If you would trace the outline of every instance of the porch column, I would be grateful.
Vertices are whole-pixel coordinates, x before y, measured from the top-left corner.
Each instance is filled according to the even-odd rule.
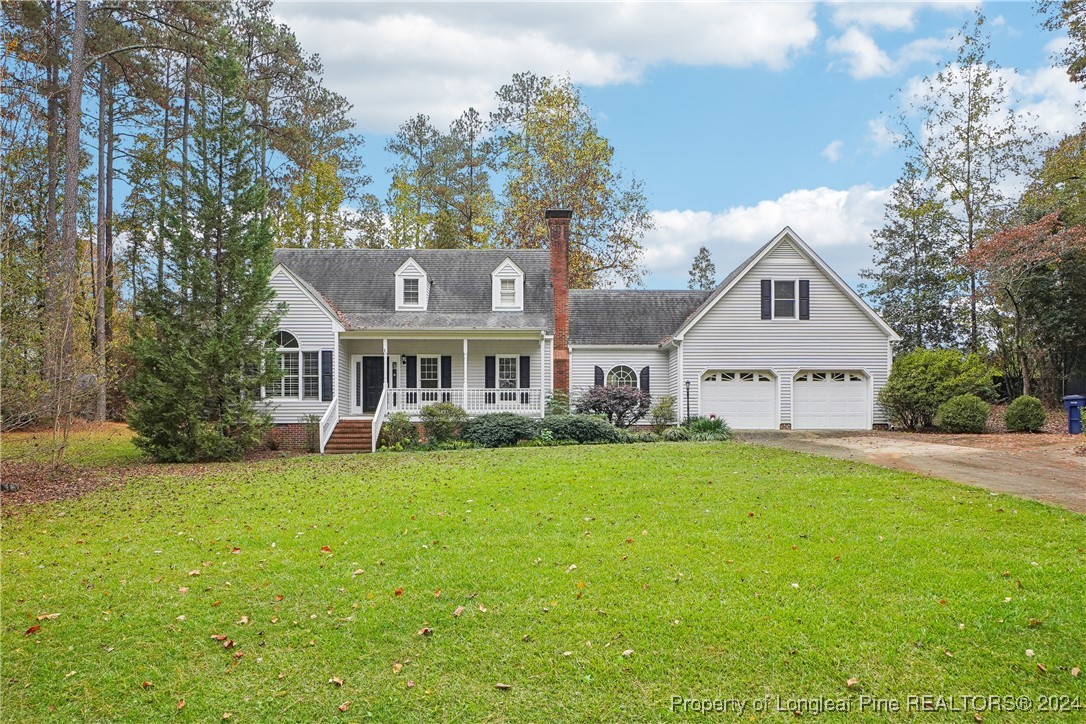
[[[541,418],[545,416],[546,406],[546,402],[544,393],[545,389],[545,376],[546,372],[545,367],[545,344],[546,342],[545,335],[541,335],[539,349],[540,371],[539,378],[540,400],[540,414]]]
[[[383,389],[387,391],[388,385],[389,370],[388,347],[388,338],[382,339],[383,359]]]
[[[462,406],[466,411],[468,408],[468,386],[469,382],[468,363],[468,338],[464,337],[462,345],[463,361],[463,395]]]

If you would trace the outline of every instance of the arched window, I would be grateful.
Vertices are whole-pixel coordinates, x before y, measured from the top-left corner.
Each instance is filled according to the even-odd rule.
[[[273,336],[272,341],[276,346],[281,377],[267,386],[264,393],[269,397],[282,397],[295,398],[299,397],[300,361],[299,345],[296,336],[286,331],[280,330]]]
[[[612,368],[608,373],[606,377],[606,384],[610,386],[627,387],[637,387],[637,376],[633,369],[624,365],[620,365]]]

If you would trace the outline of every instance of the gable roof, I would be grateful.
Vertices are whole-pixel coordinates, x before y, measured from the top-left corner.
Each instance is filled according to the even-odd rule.
[[[569,343],[577,345],[656,345],[675,330],[710,292],[704,291],[672,290],[570,290]]]
[[[320,308],[341,331],[345,328],[345,321],[342,316],[326,297],[305,280],[293,273],[287,268],[281,264],[277,264],[271,275],[282,274],[298,287],[314,304]]]
[[[772,239],[760,248],[728,275],[718,287],[695,309],[690,313],[672,337],[678,340],[695,324],[722,298],[760,261],[779,245],[788,242],[792,243],[800,254],[807,258],[813,264],[862,312],[893,341],[901,339],[895,331],[811,249],[790,227],[786,226]]]
[[[274,260],[325,297],[349,329],[493,329],[553,331],[552,298],[549,275],[549,253],[543,250],[341,249],[276,249]],[[430,286],[427,310],[415,312],[395,311],[395,274],[410,257],[427,273]],[[492,271],[508,258],[524,272],[524,311],[492,311]]]

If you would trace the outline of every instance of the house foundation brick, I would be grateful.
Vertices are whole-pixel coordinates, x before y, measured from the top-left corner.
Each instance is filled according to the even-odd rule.
[[[793,426],[789,423],[782,423],[778,426],[780,430],[791,430]]]
[[[282,423],[272,425],[265,438],[267,445],[275,449],[290,450],[307,450],[306,425],[302,423]]]

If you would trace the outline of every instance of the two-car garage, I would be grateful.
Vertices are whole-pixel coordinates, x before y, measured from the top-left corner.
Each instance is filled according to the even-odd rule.
[[[867,429],[871,427],[871,410],[870,389],[867,376],[862,372],[854,370],[803,370],[792,376],[792,396],[791,425],[793,429]],[[777,429],[786,417],[781,408],[778,375],[769,370],[709,370],[702,375],[700,383],[700,415],[722,418],[734,429]]]

